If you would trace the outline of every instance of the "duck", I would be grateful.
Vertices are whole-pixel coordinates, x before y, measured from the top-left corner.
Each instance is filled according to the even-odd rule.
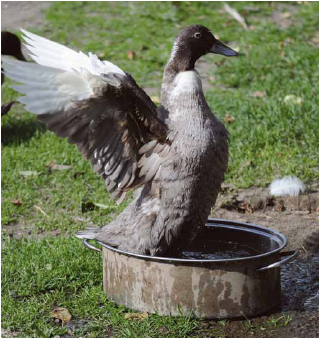
[[[26,61],[26,60],[22,53],[21,47],[21,43],[18,37],[14,34],[8,31],[2,31],[1,34],[1,54],[4,55],[15,57],[17,59],[22,61]],[[9,103],[1,105],[1,116],[2,116],[8,113],[13,105],[14,105],[15,101],[14,101],[9,102]],[[3,84],[4,80],[4,75],[2,71],[1,72],[1,85]]]
[[[1,34],[1,55],[4,55],[11,56],[19,60],[23,61],[27,61],[22,53],[21,46],[21,42],[17,35],[8,31],[2,31]],[[4,81],[4,76],[2,71],[1,73],[1,85],[2,85]]]
[[[182,29],[175,38],[170,56],[164,70],[161,88],[160,105],[156,105],[130,74],[109,61],[101,61],[95,54],[78,52],[22,29],[23,37],[34,63],[27,63],[7,58],[3,59],[5,75],[18,83],[11,88],[25,95],[18,99],[28,111],[36,115],[38,119],[47,125],[50,131],[76,145],[84,157],[103,180],[110,195],[119,203],[124,199],[129,190],[138,190],[136,196],[118,216],[108,224],[101,227],[90,227],[78,232],[75,236],[81,239],[93,239],[127,252],[152,256],[166,256],[175,254],[190,243],[204,228],[211,209],[214,205],[226,172],[228,163],[228,131],[210,109],[203,92],[201,78],[195,68],[196,60],[209,53],[220,54],[228,57],[237,56],[237,52],[215,38],[209,29],[201,25],[192,25]]]

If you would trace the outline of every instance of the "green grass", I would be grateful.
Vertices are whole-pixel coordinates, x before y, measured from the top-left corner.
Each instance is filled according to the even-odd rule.
[[[47,12],[44,28],[31,31],[85,52],[91,51],[131,73],[141,87],[160,87],[163,69],[168,58],[173,40],[180,28],[196,23],[206,25],[224,42],[240,49],[244,56],[229,59],[214,55],[204,57],[210,74],[215,80],[211,82],[212,87],[206,94],[207,101],[217,116],[223,120],[226,115],[232,115],[236,120],[226,124],[230,134],[230,158],[226,181],[238,187],[265,186],[276,176],[295,175],[307,182],[318,178],[318,47],[313,44],[318,28],[318,2],[298,5],[295,1],[288,4],[261,2],[234,2],[230,4],[245,16],[252,29],[243,30],[239,24],[223,11],[220,2],[137,2],[133,3],[111,2],[54,2]],[[63,334],[68,330],[54,324],[50,318],[50,312],[54,306],[68,307],[76,321],[84,321],[84,325],[75,330],[74,336],[95,336],[142,337],[188,337],[197,326],[197,321],[183,317],[173,318],[152,316],[143,321],[124,320],[125,309],[108,302],[101,291],[102,266],[97,254],[84,249],[80,241],[68,237],[89,224],[105,225],[129,204],[125,202],[116,209],[103,184],[74,146],[51,134],[18,104],[2,120],[2,222],[4,233],[9,229],[30,228],[35,237],[38,233],[57,230],[63,234],[54,239],[35,240],[31,239],[13,240],[4,234],[3,245],[2,284],[2,327],[21,332],[23,336],[51,336]],[[279,30],[271,15],[274,11],[289,13],[291,25]],[[2,89],[2,102],[11,100],[17,96],[9,87],[11,81],[6,81]],[[82,211],[83,205],[89,202],[107,204],[108,209],[95,208],[91,211]],[[52,163],[72,166],[67,170],[49,170]],[[288,94],[302,99],[300,105],[293,101],[285,103],[284,99]],[[257,90],[266,93],[262,98],[253,96]],[[136,52],[133,61],[128,58],[129,50]],[[22,171],[31,171],[37,174],[25,177]],[[12,203],[12,199],[20,199],[21,206]],[[44,214],[33,206],[41,207]]]
[[[99,254],[85,249],[81,242],[73,238],[49,238],[37,241],[25,239],[21,240],[13,240],[8,237],[4,237],[2,243],[2,327],[12,331],[22,332],[24,337],[50,337],[67,333],[68,327],[55,324],[49,313],[56,307],[66,307],[72,315],[74,320],[71,326],[72,335],[76,337],[102,337],[111,335],[121,337],[154,337],[163,336],[186,337],[197,325],[197,321],[188,317],[161,317],[157,315],[153,315],[142,321],[125,319],[125,314],[129,311],[124,307],[118,306],[108,300],[102,291],[102,261]],[[162,328],[166,329],[165,333],[161,335]]]

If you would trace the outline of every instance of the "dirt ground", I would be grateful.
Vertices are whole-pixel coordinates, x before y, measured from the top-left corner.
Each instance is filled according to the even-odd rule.
[[[270,196],[267,188],[254,188],[237,190],[229,186],[225,186],[212,213],[212,217],[252,223],[280,231],[288,238],[288,244],[285,250],[298,250],[299,257],[281,269],[282,287],[282,309],[276,311],[272,314],[248,320],[228,321],[222,325],[221,332],[226,337],[233,338],[240,337],[244,338],[255,337],[302,338],[319,338],[319,312],[317,292],[319,287],[318,273],[319,269],[319,235],[318,231],[319,211],[319,187],[317,182],[309,185],[306,193],[296,198],[279,198],[275,199]],[[2,30],[16,30],[20,27],[26,28],[37,27],[44,25],[44,16],[43,11],[50,6],[50,2],[17,2],[1,1],[2,13]],[[195,331],[194,337],[207,337],[217,336],[216,329],[218,323],[214,321],[203,321],[201,328]],[[2,330],[2,337],[10,337],[17,336],[17,334]],[[15,227],[11,233],[20,232],[23,236],[29,232],[22,231],[22,227]],[[204,78],[204,85],[209,82]],[[23,225],[24,230],[28,225]],[[50,236],[55,236],[54,231]],[[276,12],[272,15],[277,16]]]
[[[288,241],[287,250],[308,250],[310,246],[306,244],[314,232],[318,233],[319,193],[319,186],[317,182],[307,185],[306,193],[297,197],[273,198],[269,193],[268,188],[258,187],[254,187],[247,189],[241,189],[237,190],[225,184],[222,192],[219,196],[216,205],[211,214],[216,218],[234,220],[251,223],[274,229],[282,233],[287,237]]]
[[[44,10],[48,8],[51,3],[46,1],[29,2],[19,1],[2,1],[1,4],[2,15],[1,16],[1,30],[17,30],[20,28],[28,29],[34,27],[39,27],[43,26],[44,22]]]

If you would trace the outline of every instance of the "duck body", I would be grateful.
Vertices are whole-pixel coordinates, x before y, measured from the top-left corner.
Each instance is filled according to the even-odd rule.
[[[211,208],[214,204],[224,178],[228,160],[228,132],[220,121],[213,115],[204,98],[201,85],[201,80],[196,71],[188,71],[187,77],[194,78],[189,88],[182,81],[185,75],[177,74],[171,85],[164,82],[162,97],[167,99],[163,100],[161,110],[165,109],[168,113],[167,123],[170,131],[170,148],[167,156],[151,183],[146,184],[138,197],[114,221],[100,229],[96,229],[90,234],[84,232],[80,234],[112,245],[122,250],[137,253],[161,256],[162,255],[173,255],[196,236],[205,224]]]
[[[228,132],[221,122],[212,113],[205,99],[202,89],[201,79],[194,67],[196,60],[202,55],[211,52],[232,56],[237,54],[215,39],[209,30],[202,26],[197,25],[188,27],[180,32],[175,42],[171,55],[164,72],[161,94],[161,105],[157,109],[142,89],[138,88],[131,76],[124,73],[108,76],[109,87],[125,83],[124,87],[131,87],[130,94],[134,93],[133,102],[127,101],[137,112],[143,125],[139,125],[139,133],[144,133],[143,129],[147,129],[144,136],[138,136],[143,142],[136,141],[134,154],[125,144],[118,156],[123,159],[120,163],[120,170],[110,171],[115,160],[106,160],[108,151],[113,147],[118,151],[119,146],[110,146],[111,142],[105,148],[97,147],[97,141],[89,156],[84,149],[83,142],[75,140],[82,135],[79,131],[71,137],[67,130],[71,128],[71,122],[75,121],[71,113],[61,128],[61,121],[66,113],[52,114],[40,114],[39,119],[46,122],[51,130],[62,136],[69,136],[69,141],[76,143],[85,156],[90,159],[94,169],[105,179],[109,191],[116,192],[115,196],[122,198],[122,190],[142,186],[141,192],[117,218],[107,225],[100,228],[89,228],[77,234],[79,238],[95,239],[126,251],[143,254],[163,256],[178,252],[181,248],[190,242],[203,228],[220,189],[228,163]],[[108,101],[110,108],[113,104],[121,112],[120,106],[126,103],[113,102],[114,97]],[[91,106],[94,115],[93,103],[96,99],[89,99],[85,106]],[[131,119],[129,114],[119,125],[125,125]],[[138,171],[136,176],[132,175],[132,168]],[[130,111],[130,107],[124,107],[123,111]],[[130,179],[126,179],[129,170],[131,174]],[[118,142],[123,141],[123,133]],[[143,110],[149,111],[144,116]],[[75,114],[79,114],[79,106]],[[108,126],[103,131],[108,132]]]
[[[168,124],[170,129],[176,132],[176,137],[171,146],[176,156],[172,166],[165,173],[177,172],[177,178],[173,183],[170,179],[170,175],[164,175],[160,180],[162,186],[166,187],[166,193],[163,199],[165,217],[159,222],[159,228],[166,224],[166,238],[168,249],[171,241],[175,242],[174,249],[179,249],[191,241],[205,225],[211,208],[214,204],[223,181],[228,161],[228,132],[221,122],[215,117],[208,106],[203,93],[200,76],[195,69],[176,73],[171,86],[169,82],[172,75],[165,74],[162,90],[163,106],[169,113]]]

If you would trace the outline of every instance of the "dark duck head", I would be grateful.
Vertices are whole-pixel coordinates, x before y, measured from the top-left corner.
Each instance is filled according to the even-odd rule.
[[[12,56],[19,60],[23,61],[27,61],[26,60],[22,53],[21,48],[21,43],[18,37],[14,34],[10,32],[6,31],[2,31],[1,34],[1,54],[3,55],[7,55]]]
[[[1,34],[1,53],[2,55],[6,55],[14,57],[19,60],[23,61],[27,61],[26,60],[23,55],[21,49],[21,43],[18,37],[14,34],[10,32],[6,31],[2,31]],[[1,106],[1,116],[2,116],[8,113],[14,103],[14,101],[10,102]],[[4,81],[4,76],[2,71],[1,73],[1,85],[2,85]]]
[[[2,31],[1,34],[1,55],[5,55],[12,56],[19,60],[23,61],[27,61],[26,60],[23,55],[21,49],[21,43],[18,37],[14,34],[10,32],[6,31]],[[1,73],[1,84],[2,86],[4,80],[4,76],[2,72]]]
[[[159,109],[159,114],[160,118],[165,120],[168,116],[170,110],[174,112],[176,106],[181,105],[181,101],[190,102],[185,99],[192,94],[198,96],[202,101],[197,104],[202,105],[206,104],[202,88],[201,78],[195,68],[196,61],[202,56],[211,53],[220,54],[226,56],[237,56],[238,53],[215,38],[209,29],[201,25],[194,25],[185,28],[180,31],[174,42],[171,54],[165,69],[163,79],[161,90],[161,105]]]
[[[181,30],[174,43],[170,59],[167,66],[171,71],[178,72],[190,70],[194,69],[196,61],[202,56],[211,53],[220,54],[226,56],[237,56],[238,53],[215,38],[209,29],[201,25],[192,25],[194,26],[189,26]]]

